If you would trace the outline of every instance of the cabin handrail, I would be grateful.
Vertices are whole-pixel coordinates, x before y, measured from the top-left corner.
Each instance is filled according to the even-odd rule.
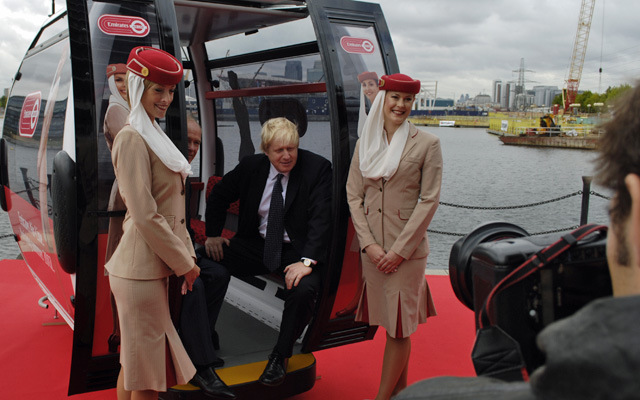
[[[205,93],[205,98],[209,100],[223,98],[247,97],[251,97],[275,95],[288,95],[295,94],[318,93],[326,93],[326,82],[319,82],[317,83],[306,83],[274,86],[238,89],[232,90],[209,91]]]

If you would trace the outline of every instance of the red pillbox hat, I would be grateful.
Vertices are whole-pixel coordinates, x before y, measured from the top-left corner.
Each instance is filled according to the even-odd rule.
[[[126,74],[127,70],[127,68],[125,64],[121,63],[117,63],[115,64],[111,64],[107,66],[106,70],[106,74],[107,78],[108,78],[115,74]]]
[[[365,71],[358,75],[357,77],[360,83],[361,83],[366,80],[372,80],[376,81],[377,84],[378,80],[378,77],[376,73],[376,72]]]
[[[181,64],[174,56],[167,52],[156,48],[144,46],[140,46],[131,50],[127,63],[128,70],[141,77],[155,83],[165,85],[175,85],[181,81],[183,77],[183,69]]]
[[[384,75],[380,78],[379,83],[379,90],[394,91],[415,94],[419,93],[421,84],[419,80],[414,80],[408,76],[400,73],[389,75]]]

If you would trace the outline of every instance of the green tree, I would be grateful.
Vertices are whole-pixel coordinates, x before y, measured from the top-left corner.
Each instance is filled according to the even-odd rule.
[[[615,87],[608,87],[604,94],[605,98],[603,99],[605,103],[609,103],[613,101],[622,94],[631,89],[631,85],[627,84],[625,84]]]
[[[0,108],[5,108],[6,106],[7,98],[6,96],[2,96],[1,98],[0,96]]]
[[[593,104],[602,103],[605,105],[605,111],[607,106],[611,105],[614,100],[626,91],[632,88],[630,84],[625,84],[615,87],[609,87],[604,93],[600,94],[587,91],[580,93],[576,96],[575,103],[580,103],[579,112],[595,112],[599,109]],[[552,104],[558,104],[563,106],[563,99],[561,94],[558,94],[553,100]]]

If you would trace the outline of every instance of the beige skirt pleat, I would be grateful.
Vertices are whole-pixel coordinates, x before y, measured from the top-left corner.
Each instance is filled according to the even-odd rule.
[[[356,320],[384,327],[391,337],[407,337],[416,331],[418,324],[425,323],[428,317],[435,316],[436,312],[434,304],[425,276],[426,258],[405,260],[399,265],[397,272],[386,274],[378,270],[375,264],[370,261],[367,255],[363,253],[362,257],[363,279],[363,288],[362,293],[356,314]]]
[[[148,280],[134,280],[121,278],[110,275],[109,279],[112,291],[116,300],[121,331],[121,345],[120,360],[124,373],[124,385],[126,390],[153,390],[162,392],[167,390],[167,361],[169,356],[176,374],[175,379],[178,384],[186,384],[194,375],[196,370],[184,348],[170,317],[167,293],[168,279]],[[167,355],[167,346],[171,353]]]

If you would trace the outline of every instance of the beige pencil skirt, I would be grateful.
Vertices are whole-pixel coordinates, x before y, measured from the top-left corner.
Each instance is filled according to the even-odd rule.
[[[395,338],[407,337],[416,331],[418,324],[425,323],[428,317],[436,315],[435,307],[425,276],[426,258],[404,260],[398,267],[397,272],[386,274],[379,271],[366,254],[362,254],[363,289],[356,314],[356,320],[384,327],[390,336]]]
[[[124,374],[124,386],[126,390],[152,390],[164,392],[169,384],[186,384],[194,375],[196,370],[187,353],[171,320],[167,293],[168,279],[146,280],[136,280],[120,278],[110,275],[109,282],[116,301],[121,332],[121,342],[120,361]],[[167,376],[172,369],[176,377]],[[173,368],[168,368],[169,360]]]

